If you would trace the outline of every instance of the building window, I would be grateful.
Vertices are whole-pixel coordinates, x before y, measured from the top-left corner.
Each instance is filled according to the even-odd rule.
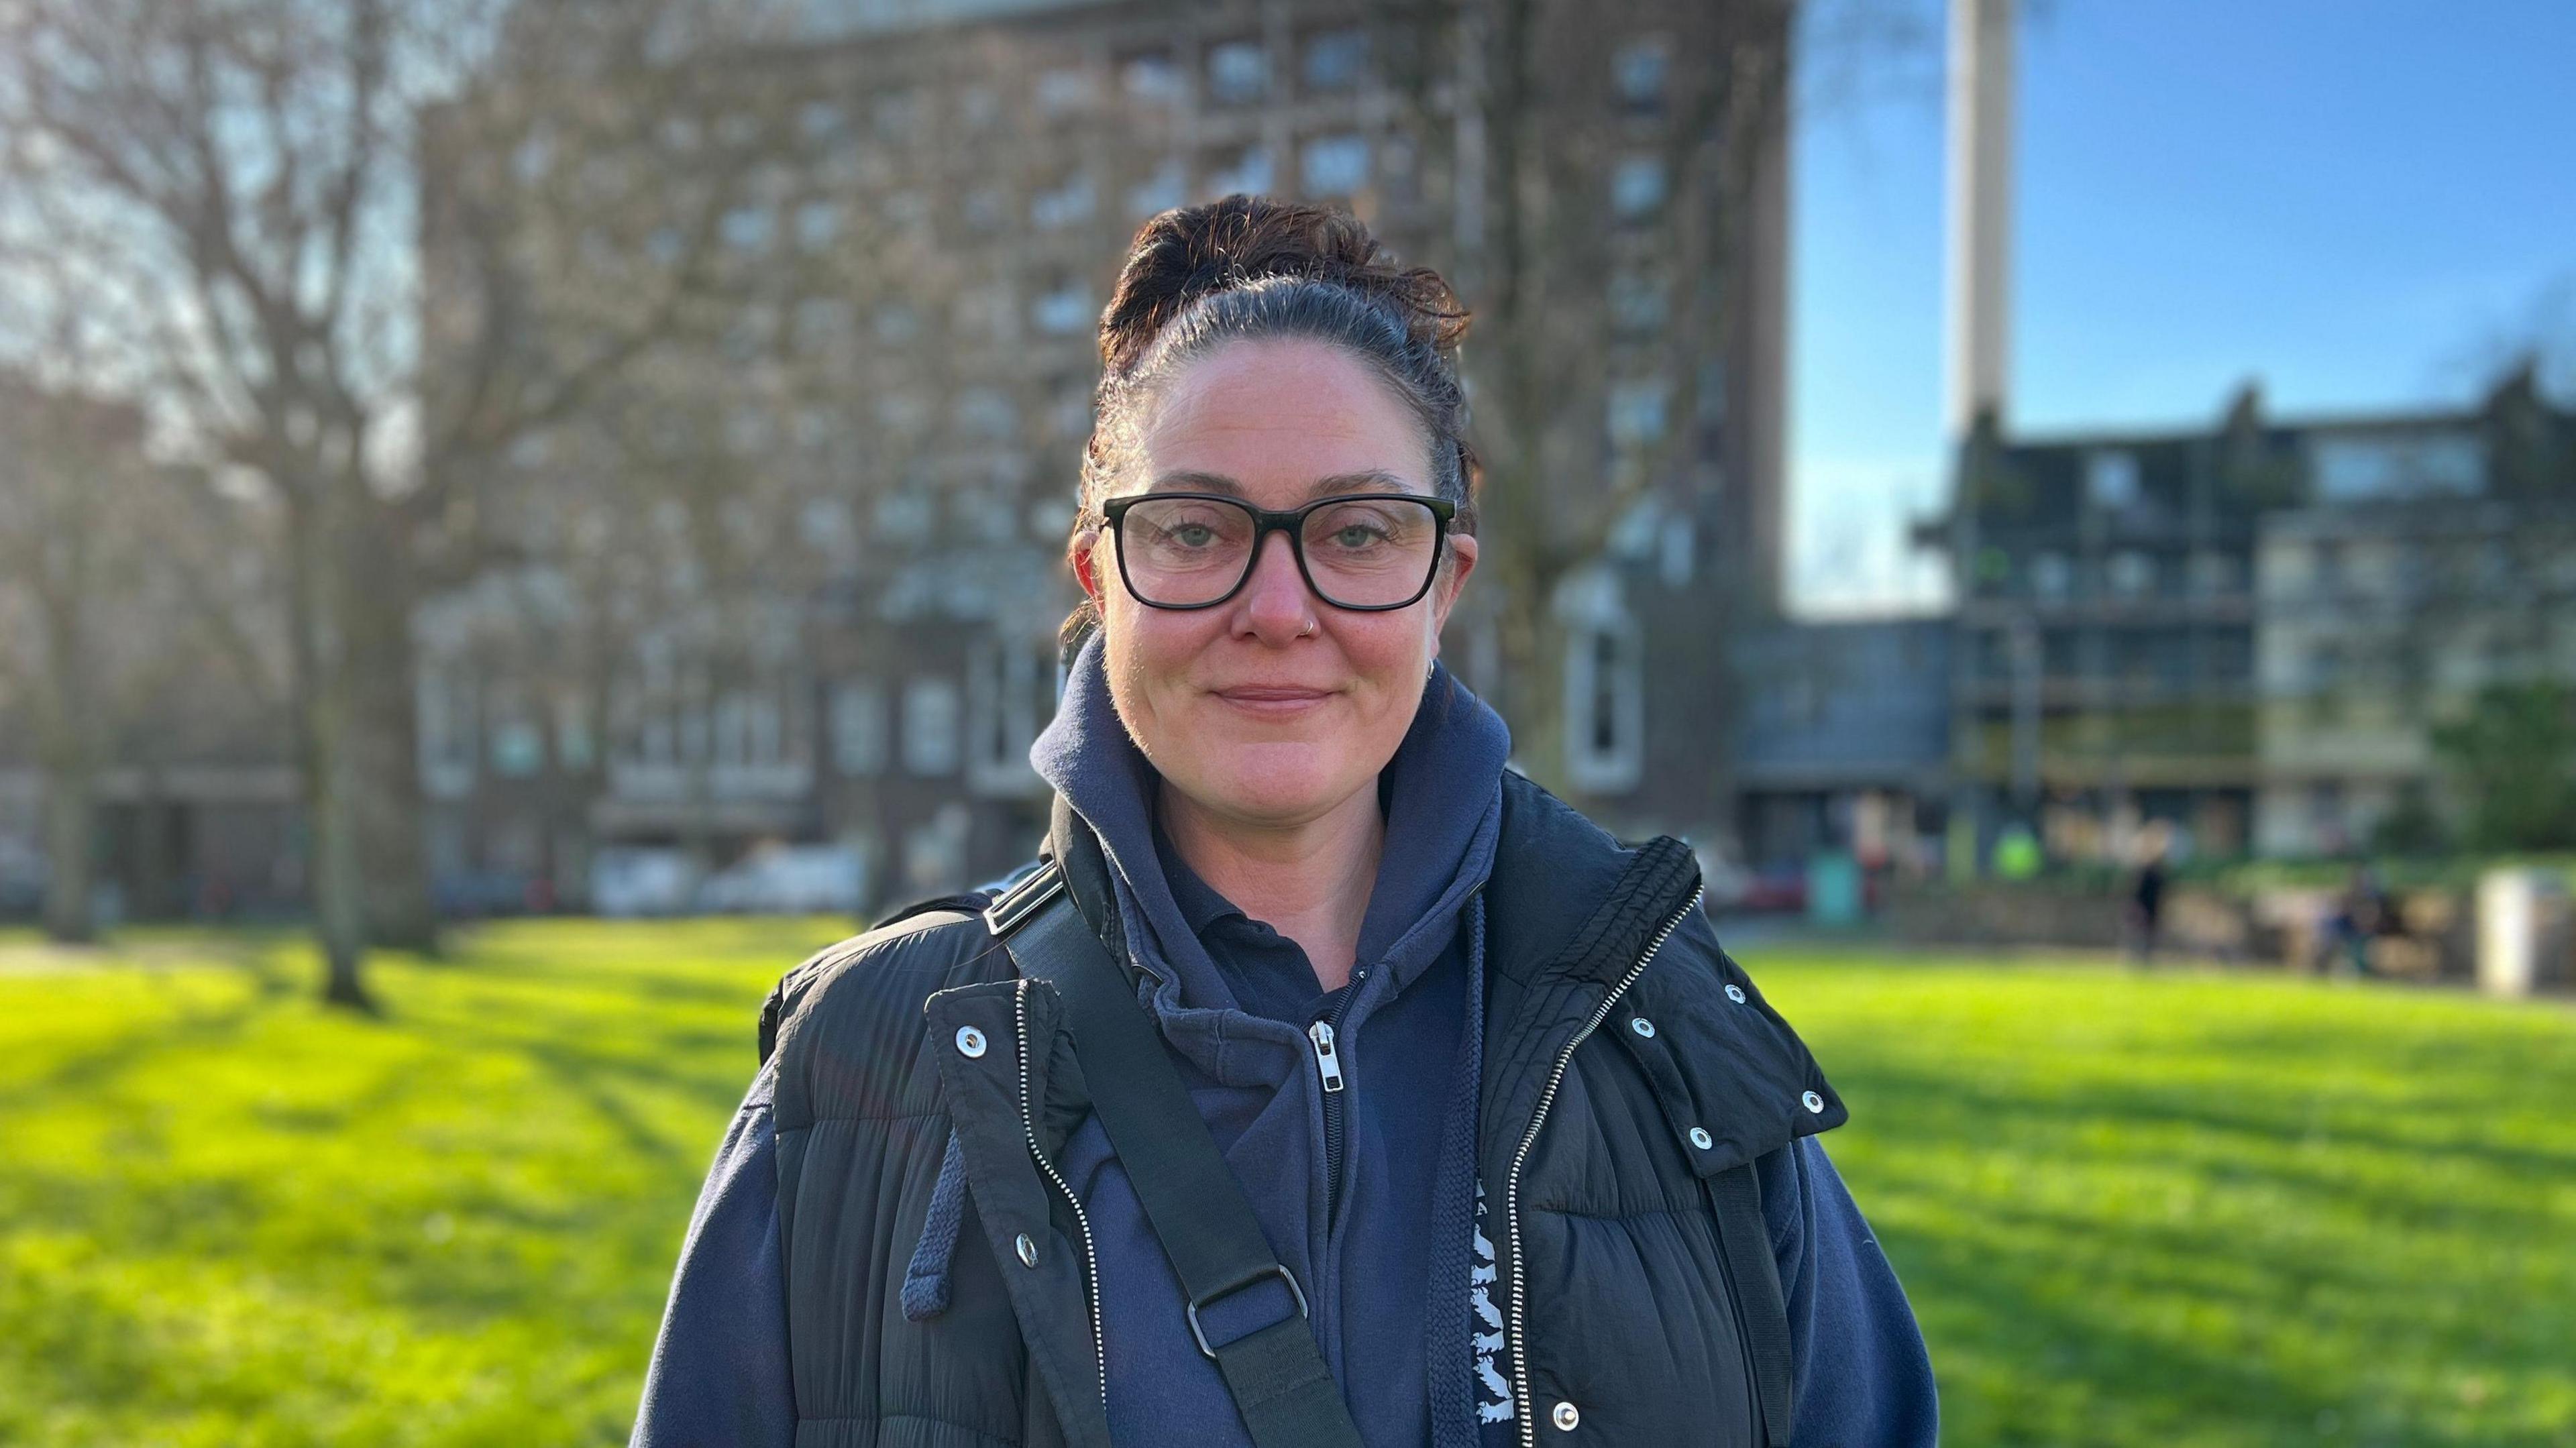
[[[2314,723],[2325,724],[2337,722],[2342,714],[2343,691],[2346,685],[2349,665],[2344,645],[2330,641],[2317,644],[2309,655],[2306,682],[2310,713]]]
[[[922,331],[921,314],[912,304],[898,301],[887,303],[877,308],[871,317],[871,329],[879,341],[896,345],[908,343],[918,338]]]
[[[916,390],[902,389],[883,393],[876,399],[875,414],[879,427],[898,437],[908,439],[916,438],[929,422],[931,411],[929,401]]]
[[[1311,196],[1346,196],[1356,193],[1366,185],[1369,175],[1369,142],[1355,133],[1314,138],[1306,143],[1301,154],[1301,178],[1304,190]]]
[[[960,214],[966,228],[976,235],[990,235],[1002,229],[1011,213],[1002,189],[996,186],[984,185],[967,188],[960,202]]]
[[[1016,434],[1018,427],[1017,408],[1008,394],[996,386],[973,386],[961,390],[953,405],[954,420],[959,432],[969,438],[987,442],[1007,440]]]
[[[1055,437],[1065,440],[1086,438],[1093,428],[1092,385],[1086,377],[1073,376],[1060,379],[1054,384],[1049,411],[1049,425]]]
[[[1091,71],[1078,66],[1066,66],[1048,70],[1039,77],[1035,94],[1041,112],[1050,116],[1063,116],[1091,107],[1099,98],[1098,80]]]
[[[793,344],[800,353],[814,355],[836,352],[848,347],[853,329],[853,308],[847,300],[833,297],[810,297],[798,302],[794,316]]]
[[[1051,335],[1073,335],[1085,331],[1093,321],[1093,306],[1087,286],[1080,279],[1067,277],[1037,295],[1031,306],[1032,323],[1039,332]]]
[[[754,204],[736,207],[724,214],[719,223],[719,237],[727,248],[744,255],[755,255],[767,252],[772,244],[775,232],[775,214],[768,206]]]
[[[772,429],[770,414],[758,403],[737,403],[728,408],[724,416],[722,437],[724,449],[728,454],[739,457],[748,457],[764,453],[770,445]]]
[[[960,700],[957,685],[948,679],[924,677],[909,681],[904,690],[902,716],[902,762],[907,773],[927,777],[954,774],[960,763]]]
[[[476,766],[477,702],[473,678],[460,669],[429,664],[422,668],[416,702],[420,764],[430,793],[443,796],[465,793],[472,785]]]
[[[804,203],[798,210],[796,218],[796,237],[799,250],[809,254],[821,251],[838,235],[841,218],[840,208],[837,202],[818,199]]]
[[[885,691],[879,681],[866,678],[846,680],[836,685],[830,705],[834,767],[845,776],[866,776],[880,773],[887,763],[887,727]]]
[[[2339,540],[2323,540],[2315,546],[2312,557],[2311,576],[2314,594],[2330,598],[2341,594],[2345,587],[2344,550]]]
[[[777,765],[785,760],[785,742],[782,715],[774,689],[744,687],[726,691],[715,702],[713,724],[713,765],[720,769],[738,769]]]
[[[2221,596],[2239,591],[2242,586],[2242,571],[2236,559],[2228,554],[2204,551],[2192,554],[2189,565],[2190,588],[2195,595],[2201,597]]]
[[[743,307],[728,323],[720,342],[728,359],[737,364],[749,364],[766,359],[774,348],[780,318],[776,306],[768,303],[752,303]]]
[[[1015,796],[1042,793],[1044,786],[1029,764],[1028,752],[1041,728],[1052,715],[1054,698],[1053,649],[1026,645],[1010,646],[988,639],[970,649],[967,705],[968,783],[977,793]]]
[[[1135,184],[1128,192],[1128,210],[1131,218],[1140,220],[1186,204],[1188,198],[1185,167],[1178,158],[1167,158],[1148,176]]]
[[[1267,53],[1259,41],[1246,39],[1219,43],[1209,49],[1207,59],[1210,98],[1221,104],[1247,104],[1262,99],[1268,90],[1269,66]]]
[[[1267,193],[1272,187],[1273,170],[1268,150],[1258,144],[1245,146],[1210,165],[1207,191],[1214,196]]]
[[[1640,222],[1650,219],[1661,211],[1667,196],[1667,178],[1664,165],[1659,158],[1647,155],[1631,155],[1620,160],[1613,169],[1611,184],[1612,209],[1617,218],[1625,222]]]
[[[554,712],[555,737],[558,760],[564,768],[577,771],[589,769],[595,761],[596,743],[588,706],[580,695],[566,695],[558,698]]]
[[[1001,121],[1002,105],[999,92],[989,85],[972,84],[959,91],[957,103],[960,116],[968,131],[979,133],[989,131]]]
[[[1669,289],[1663,278],[1622,272],[1611,279],[1608,292],[1609,309],[1614,331],[1623,337],[1642,338],[1658,334],[1663,329],[1669,306]]]
[[[1665,104],[1669,83],[1671,47],[1668,37],[1656,35],[1633,38],[1621,44],[1612,55],[1612,76],[1614,88],[1623,107],[1635,114],[1657,114]]]
[[[799,114],[800,129],[809,142],[822,143],[838,137],[845,123],[844,114],[840,107],[827,101],[812,101],[803,106]]]
[[[1642,778],[1643,742],[1642,632],[1625,610],[1576,623],[1568,630],[1565,681],[1567,768],[1569,780],[1578,789],[1595,793],[1619,793],[1634,789]]]
[[[1121,87],[1130,98],[1150,105],[1177,106],[1185,99],[1185,88],[1181,72],[1168,52],[1152,51],[1129,55],[1120,65]]]
[[[856,522],[851,502],[841,495],[810,498],[798,512],[797,534],[807,547],[828,558],[845,561],[854,553],[857,540]]]
[[[2157,572],[2153,557],[2145,552],[2134,550],[2123,550],[2112,555],[2108,560],[2107,577],[2110,592],[2115,597],[2129,599],[2145,597],[2153,591]]]
[[[2141,498],[2141,470],[2135,453],[2118,450],[2102,450],[2087,454],[2085,472],[2087,497],[2094,507],[2107,511],[2122,511],[2136,507]]]
[[[906,139],[918,130],[923,108],[920,92],[907,89],[885,93],[875,99],[871,120],[879,137],[889,140]]]
[[[1312,92],[1336,92],[1356,88],[1364,77],[1368,62],[1368,37],[1365,31],[1354,27],[1318,33],[1306,41],[1302,64],[1304,86]]]
[[[2029,575],[2033,595],[2039,599],[2052,601],[2063,600],[2071,593],[2073,568],[2064,554],[2043,551],[2032,558],[2029,569]]]
[[[2476,494],[2483,485],[2487,471],[2484,441],[2473,432],[2432,431],[2410,433],[2317,436],[2310,444],[2311,465],[2318,495],[2326,501]]]
[[[1625,451],[1652,447],[1667,433],[1669,387],[1663,378],[1630,379],[1612,385],[1608,399],[1608,429],[1614,448]]]
[[[915,545],[928,541],[934,529],[935,513],[933,498],[927,488],[917,482],[909,482],[878,495],[873,511],[873,531],[883,541],[897,545]]]
[[[1017,314],[1015,297],[1008,283],[995,283],[958,293],[953,305],[953,331],[961,339],[978,339],[1006,345],[1016,334]]]
[[[1039,191],[1031,200],[1032,223],[1041,230],[1061,229],[1089,219],[1094,213],[1096,201],[1095,188],[1087,171],[1076,171],[1055,187]]]

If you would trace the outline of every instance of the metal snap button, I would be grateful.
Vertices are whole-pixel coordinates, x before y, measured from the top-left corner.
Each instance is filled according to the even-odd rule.
[[[1726,996],[1733,1002],[1740,1004],[1745,1002],[1746,996],[1743,990],[1733,983],[1729,983],[1724,988]]]
[[[1653,1038],[1656,1033],[1656,1028],[1650,1020],[1642,1017],[1632,1019],[1630,1023],[1631,1030],[1638,1036],[1642,1038]]]
[[[1551,1420],[1558,1430],[1571,1431],[1577,1427],[1580,1421],[1580,1411],[1572,1402],[1560,1401],[1552,1409]]]
[[[1811,1090],[1803,1093],[1801,1099],[1806,1108],[1812,1113],[1821,1113],[1825,1104],[1822,1097],[1817,1093]]]
[[[1036,1245],[1027,1233],[1017,1235],[1015,1242],[1016,1255],[1025,1267],[1033,1268],[1037,1266],[1038,1255]]]
[[[1695,1126],[1688,1133],[1688,1138],[1694,1147],[1704,1151],[1713,1147],[1713,1138],[1704,1128]]]
[[[957,1030],[954,1043],[961,1054],[971,1059],[980,1058],[985,1055],[988,1043],[985,1034],[975,1027],[965,1026]]]

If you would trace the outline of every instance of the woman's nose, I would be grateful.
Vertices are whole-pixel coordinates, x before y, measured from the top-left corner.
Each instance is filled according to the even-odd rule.
[[[1283,644],[1316,630],[1315,609],[1317,605],[1298,568],[1289,538],[1275,533],[1262,540],[1250,577],[1239,597],[1238,627],[1266,643]]]

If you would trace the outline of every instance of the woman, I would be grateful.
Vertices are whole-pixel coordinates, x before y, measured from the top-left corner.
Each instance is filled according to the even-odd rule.
[[[1689,850],[1667,839],[1630,851],[1506,767],[1506,728],[1438,664],[1439,632],[1478,558],[1457,344],[1467,319],[1437,275],[1390,265],[1358,222],[1317,209],[1240,196],[1158,216],[1140,232],[1099,330],[1105,367],[1069,558],[1085,593],[1064,700],[1032,759],[1058,796],[1045,866],[989,913],[983,896],[933,903],[807,961],[783,981],[763,1017],[763,1063],[692,1220],[634,1436],[639,1445],[1311,1444],[1788,1444],[1931,1444],[1930,1370],[1904,1296],[1813,1136],[1844,1114],[1807,1052],[1715,941]],[[1169,1103],[1224,1166],[1181,1203],[1123,1112],[1161,1068],[1105,1067],[1130,993],[1149,1048],[1179,1072]],[[1182,1263],[1248,1204],[1264,1265],[1218,1291],[1184,1292]],[[1076,983],[1096,950],[1112,1017]],[[1246,1372],[1251,1343],[1285,1367]]]

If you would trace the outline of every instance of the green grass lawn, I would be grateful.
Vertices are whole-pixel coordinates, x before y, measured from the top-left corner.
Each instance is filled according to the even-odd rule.
[[[672,1260],[700,1174],[752,1066],[752,1015],[777,971],[838,932],[829,921],[661,924],[526,923],[463,935],[451,961],[383,963],[384,1020],[350,1020],[309,1004],[310,955],[292,938],[134,931],[100,954],[68,958],[0,934],[0,1443],[84,1445],[610,1444],[622,1441]],[[1749,950],[1746,962],[1814,1045],[1855,1112],[1829,1145],[1903,1275],[1932,1342],[1951,1444],[2216,1445],[2308,1443],[2576,1445],[2576,1009],[2268,977]]]

